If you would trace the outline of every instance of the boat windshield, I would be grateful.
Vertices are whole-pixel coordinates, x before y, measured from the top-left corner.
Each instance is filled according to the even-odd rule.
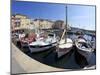
[[[49,34],[47,35],[53,37],[55,35],[53,34]]]

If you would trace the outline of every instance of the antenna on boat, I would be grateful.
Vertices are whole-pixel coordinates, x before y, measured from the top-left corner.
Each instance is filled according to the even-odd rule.
[[[40,22],[41,18],[39,16],[39,24],[38,33],[40,33],[41,27],[41,23]]]
[[[39,32],[40,30],[40,16],[39,18]]]
[[[65,43],[67,43],[67,38],[66,40],[67,36],[67,28],[68,30],[67,25],[67,4],[66,7],[66,12],[65,16],[66,14],[66,19],[65,30]]]

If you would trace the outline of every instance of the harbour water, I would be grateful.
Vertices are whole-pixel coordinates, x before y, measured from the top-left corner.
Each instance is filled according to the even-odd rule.
[[[47,50],[47,51],[35,53],[30,53],[28,48],[20,48],[21,52],[22,51],[27,55],[33,59],[34,59],[44,64],[55,67],[59,68],[68,69],[79,69],[84,68],[84,67],[89,65],[93,66],[96,65],[96,55],[95,54],[97,53],[93,53],[91,57],[95,59],[90,59],[93,61],[92,65],[87,62],[86,58],[82,56],[82,55],[78,53],[75,47],[73,47],[73,49],[68,53],[62,57],[58,59],[57,56],[56,52],[56,48],[54,47],[52,48]],[[76,35],[68,34],[67,38],[68,37],[70,37],[73,41],[75,39]],[[90,40],[93,38],[91,36],[87,35],[83,36],[88,39],[86,40]]]

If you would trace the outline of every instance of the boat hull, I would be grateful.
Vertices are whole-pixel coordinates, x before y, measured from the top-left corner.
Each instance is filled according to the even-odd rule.
[[[88,62],[92,54],[93,50],[92,48],[88,46],[89,47],[85,48],[87,47],[83,48],[79,46],[79,42],[75,42],[76,47],[77,49],[78,54],[79,53],[87,59]],[[84,40],[84,42],[87,42],[87,41]],[[81,41],[81,39],[77,39],[80,40]],[[83,39],[82,38],[82,40],[83,40]],[[81,43],[82,43],[83,42],[81,42]],[[88,43],[86,43],[86,44],[87,44]]]
[[[88,58],[88,57],[91,52],[84,51],[77,48],[78,52],[83,56],[86,58]]]
[[[35,46],[29,45],[29,49],[31,53],[39,52],[46,51],[53,47],[56,47],[56,43],[51,44],[42,46],[40,46],[39,45]]]
[[[59,58],[70,52],[73,46],[73,43],[71,39],[67,38],[67,42],[65,44],[63,39],[58,46],[57,53],[57,57]]]
[[[63,56],[71,51],[72,47],[68,48],[63,48],[65,49],[60,48],[61,51],[57,51],[57,57],[59,58]]]
[[[26,42],[21,42],[21,47],[28,47],[28,43]]]

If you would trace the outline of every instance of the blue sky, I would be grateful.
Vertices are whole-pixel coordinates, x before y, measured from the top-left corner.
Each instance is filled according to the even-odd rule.
[[[55,20],[61,19],[59,20],[65,20],[65,5],[54,4],[40,3],[26,2],[20,2],[16,1],[18,2],[13,2],[12,5],[12,14],[20,13],[21,14],[27,15],[31,18],[41,18]]]
[[[75,5],[68,5],[68,16],[67,14],[68,18],[68,23],[74,27],[78,27],[91,30],[95,30],[95,6],[89,6]]]
[[[31,2],[17,1],[13,1],[12,4],[12,14],[16,14],[17,13],[21,14],[26,15],[30,18],[40,18],[54,20],[64,20],[65,22],[66,18],[66,7],[65,9],[66,5],[64,4],[56,4],[40,3]],[[94,6],[90,6],[74,5],[69,5],[68,3],[67,8],[67,16],[69,25],[74,26],[72,27],[77,27],[91,30],[95,30],[95,8]]]

